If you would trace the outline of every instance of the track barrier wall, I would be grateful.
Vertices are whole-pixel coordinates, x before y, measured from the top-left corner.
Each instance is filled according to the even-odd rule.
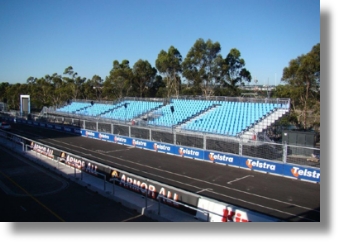
[[[114,186],[118,186],[136,193],[142,194],[150,199],[157,200],[158,202],[187,213],[204,222],[281,222],[279,219],[228,204],[217,201],[164,184],[133,174],[72,154],[43,144],[12,133],[0,130],[0,142],[2,138],[8,146],[9,141],[14,144],[22,145],[23,152],[32,151],[47,158],[51,159],[68,166],[74,168],[75,175],[80,171],[99,178],[103,178],[104,183],[104,192],[106,182],[112,182]],[[162,145],[146,143],[145,141],[134,140],[129,138],[117,137],[113,139],[114,141],[137,146],[145,142],[145,147],[156,150]],[[177,150],[177,155],[181,155],[180,148],[173,146],[170,150]],[[99,134],[94,134],[94,137],[99,137]],[[195,152],[202,152],[196,150]]]
[[[17,119],[16,122],[40,127],[53,129],[78,135],[85,137],[106,141],[148,150],[156,152],[160,152],[172,155],[225,165],[262,172],[274,175],[278,175],[289,178],[312,182],[319,183],[321,174],[319,168],[269,160],[256,158],[248,156],[244,156],[221,152],[212,151],[178,145],[128,137],[120,135],[106,133],[83,129],[78,127],[61,125],[55,124],[43,123],[31,120]]]

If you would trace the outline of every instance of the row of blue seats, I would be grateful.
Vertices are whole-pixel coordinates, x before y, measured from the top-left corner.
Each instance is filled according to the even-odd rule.
[[[162,102],[138,101],[125,101],[114,104],[101,104],[97,103],[92,105],[85,102],[74,102],[56,111],[73,113],[90,116],[95,116],[117,120],[131,120],[143,114],[145,114],[153,110],[158,114],[156,118],[148,121],[148,125],[164,126],[168,127],[180,125],[183,129],[195,131],[199,131],[227,134],[236,134],[248,128],[260,119],[276,109],[282,107],[282,104],[264,103],[250,103],[218,101],[202,100],[187,100],[175,99],[170,103],[164,106]],[[192,118],[199,116],[199,119]]]
[[[122,120],[131,120],[140,116],[154,109],[159,107],[163,104],[162,102],[144,101],[126,101],[122,103],[121,102],[121,107],[104,114],[100,117],[111,119]]]
[[[239,133],[249,128],[256,122],[261,118],[267,115],[279,106],[271,103],[228,103],[223,103],[210,112],[208,112],[205,114],[201,115],[199,120],[194,120],[189,122],[182,126],[183,129],[196,131],[197,130],[201,130],[204,132],[210,132],[215,133],[224,134],[228,133],[235,134]]]

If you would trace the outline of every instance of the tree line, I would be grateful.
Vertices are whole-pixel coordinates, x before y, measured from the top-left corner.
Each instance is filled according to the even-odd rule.
[[[20,102],[19,98],[21,94],[27,94],[31,96],[31,107],[40,110],[45,106],[59,106],[72,99],[104,100],[110,101],[126,97],[151,97],[168,98],[172,96],[190,95],[195,96],[239,96],[243,92],[240,88],[253,80],[250,71],[245,68],[245,61],[241,56],[241,52],[233,47],[226,56],[222,56],[220,43],[209,39],[206,41],[201,38],[194,43],[183,60],[182,54],[174,46],[170,46],[168,50],[161,50],[158,55],[154,66],[146,60],[140,59],[131,66],[129,60],[114,60],[108,76],[104,79],[96,74],[90,79],[80,76],[70,65],[60,74],[56,73],[42,77],[29,77],[24,84],[11,84],[4,82],[0,84],[0,95],[9,109],[19,110]],[[310,52],[291,60],[288,66],[283,68],[283,75],[281,80],[284,85],[280,85],[271,93],[271,97],[291,98],[292,109],[289,122],[295,122],[307,129],[307,117],[311,112],[315,114],[320,113],[320,43],[314,45]]]

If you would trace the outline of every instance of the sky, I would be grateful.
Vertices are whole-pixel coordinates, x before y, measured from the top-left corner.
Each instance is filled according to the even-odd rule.
[[[289,66],[289,61],[309,52],[313,46],[320,42],[320,0],[153,0],[0,0],[0,82],[25,83],[29,77],[42,77],[55,73],[62,74],[67,66],[72,66],[79,76],[90,79],[97,74],[104,80],[109,74],[114,60],[129,60],[131,69],[139,59],[146,60],[154,67],[159,52],[173,46],[179,50],[184,60],[190,49],[199,38],[221,43],[221,55],[225,58],[232,48],[238,48],[253,79],[251,85],[255,84],[255,78],[260,85],[279,85],[284,67]]]

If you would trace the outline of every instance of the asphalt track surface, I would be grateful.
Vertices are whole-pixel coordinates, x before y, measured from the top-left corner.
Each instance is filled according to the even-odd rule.
[[[0,221],[3,222],[158,222],[138,213],[137,211],[128,208],[76,183],[54,173],[41,166],[38,166],[29,161],[28,162],[22,157],[5,150],[5,148],[0,146],[0,199],[1,203],[0,210]]]
[[[59,149],[73,153],[92,160],[154,180],[223,202],[248,209],[289,222],[320,222],[320,184],[303,181],[237,168],[186,158],[174,156],[122,145],[69,134],[47,129],[20,124],[13,124],[11,132]]]

